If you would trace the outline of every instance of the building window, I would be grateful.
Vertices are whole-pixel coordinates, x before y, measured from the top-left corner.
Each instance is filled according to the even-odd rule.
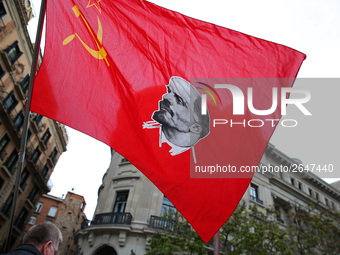
[[[35,202],[37,198],[39,190],[37,186],[35,185],[31,191],[31,192],[28,197],[28,199],[33,203],[31,204],[35,204]]]
[[[53,217],[55,217],[57,212],[57,207],[55,206],[51,206],[51,207],[48,213],[48,216]]]
[[[2,188],[4,183],[4,179],[0,176],[0,191]]]
[[[315,199],[318,200],[319,200],[319,195],[316,191],[315,193]]]
[[[0,66],[0,79],[5,75],[5,71],[3,69],[1,65]]]
[[[6,148],[10,141],[10,139],[8,135],[6,134],[1,138],[0,143],[0,155],[4,152]]]
[[[121,213],[125,212],[125,210],[127,202],[129,192],[128,191],[125,191],[121,192],[117,192],[117,195],[115,203],[113,210],[114,213]]]
[[[40,123],[43,117],[44,116],[38,114],[33,118],[35,119],[33,119],[37,126],[39,126]]]
[[[301,191],[302,189],[302,183],[300,182],[298,182],[298,187]]]
[[[45,223],[52,223],[52,221],[50,220],[45,220]]]
[[[30,76],[27,74],[20,82],[20,86],[24,94],[26,94],[27,90],[28,92],[29,86]]]
[[[122,158],[121,163],[129,163],[129,162],[126,158]]]
[[[329,207],[330,206],[329,201],[326,197],[325,199],[325,204]]]
[[[21,176],[20,187],[23,191],[24,190],[26,185],[25,186],[28,177],[29,175],[29,171],[25,168],[22,173]]]
[[[14,43],[10,45],[7,49],[3,50],[7,53],[8,58],[10,61],[12,65],[18,60],[23,53],[20,50],[19,46],[18,41],[15,41]]]
[[[331,208],[335,210],[336,208],[335,207],[335,203],[333,202],[331,202]]]
[[[120,191],[122,192],[117,192],[117,195],[113,210],[114,215],[113,215],[112,219],[112,223],[116,223],[121,224],[127,221],[127,217],[126,219],[124,212],[125,213],[126,206],[129,192],[127,191]]]
[[[313,192],[311,188],[308,188],[309,196],[313,196]]]
[[[251,200],[260,204],[263,205],[263,201],[259,199],[259,195],[258,188],[256,185],[252,184],[251,183],[250,190],[250,198]]]
[[[50,156],[50,157],[52,160],[55,165],[56,159],[56,157],[58,153],[58,151],[55,147]]]
[[[30,129],[28,129],[27,137],[27,141],[29,141],[30,137],[31,137],[32,133]]]
[[[37,147],[33,153],[32,156],[31,160],[35,163],[37,163],[38,160],[41,154],[41,153],[38,147]]]
[[[35,216],[31,216],[30,221],[29,219],[28,224],[33,225],[35,224],[37,217]]]
[[[43,203],[42,202],[38,202],[35,209],[35,212],[40,213],[43,206]]]
[[[18,103],[18,101],[15,96],[13,90],[7,95],[7,96],[4,100],[3,102],[4,106],[9,114],[10,113],[11,113],[14,108],[15,108]]]
[[[2,213],[7,216],[9,216],[9,212],[10,212],[13,200],[13,193],[11,193],[4,204],[2,208]]]
[[[282,224],[284,224],[284,220],[282,218],[281,214],[281,210],[279,206],[275,206],[276,217],[278,222]]]
[[[44,178],[46,178],[47,175],[49,171],[49,167],[48,169],[47,165],[45,165],[41,173]]]
[[[294,187],[295,185],[295,179],[293,178],[291,178],[291,183]]]
[[[164,196],[162,206],[161,212],[161,216],[166,216],[166,215],[170,216],[171,215],[175,216],[177,212],[177,210],[168,198]]]
[[[49,130],[49,128],[48,128],[42,137],[43,144],[44,143],[47,147],[47,144],[51,136],[51,134]]]
[[[22,111],[20,111],[14,119],[14,126],[15,126],[17,130],[21,130],[23,126],[24,120],[24,116]]]
[[[3,3],[3,0],[0,0],[0,15],[1,19],[5,14],[6,16],[6,12],[7,13]]]
[[[13,150],[13,151],[5,162],[4,164],[11,174],[14,172],[16,164],[18,161],[18,153],[16,149]]]
[[[24,225],[25,227],[24,223],[28,215],[29,211],[24,207],[21,211],[14,225],[18,227],[19,229],[23,229]]]

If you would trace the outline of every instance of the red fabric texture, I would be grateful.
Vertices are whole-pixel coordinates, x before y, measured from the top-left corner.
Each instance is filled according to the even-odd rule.
[[[104,1],[88,6],[86,1],[47,0],[47,22],[45,51],[43,61],[34,83],[31,110],[35,112],[60,122],[89,135],[103,142],[125,157],[141,171],[163,192],[190,223],[204,241],[208,242],[231,215],[249,184],[251,176],[244,178],[190,178],[190,164],[193,164],[190,150],[175,156],[169,155],[169,148],[165,143],[159,148],[159,129],[143,129],[143,123],[150,120],[161,99],[172,76],[179,76],[188,81],[194,77],[215,78],[295,78],[305,55],[290,48],[208,23],[193,19],[142,0],[127,0]],[[208,139],[197,143],[195,150],[199,160],[202,154],[210,153],[209,157],[214,164],[214,152],[222,153],[225,148],[224,164],[231,162],[238,165],[257,165],[274,128],[259,128],[260,131],[245,128],[231,129],[226,132],[216,132],[215,137],[212,126]],[[90,48],[103,54],[96,57],[90,54]],[[228,141],[229,147],[217,147],[223,141]],[[271,88],[268,96],[264,96],[264,103],[271,99]],[[228,97],[227,92],[221,92],[222,99]],[[274,117],[281,117],[277,110]],[[72,9],[76,5],[79,11]]]

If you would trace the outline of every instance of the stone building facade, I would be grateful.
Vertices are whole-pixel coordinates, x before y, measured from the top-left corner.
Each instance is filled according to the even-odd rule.
[[[98,202],[93,220],[76,233],[76,237],[81,254],[85,255],[128,254],[145,254],[149,248],[148,241],[156,232],[164,226],[164,221],[160,217],[164,211],[175,210],[170,202],[144,175],[125,159],[116,152],[112,151],[111,165],[103,177],[102,184],[98,191]],[[287,227],[286,216],[287,211],[295,205],[305,207],[314,202],[319,210],[331,210],[335,212],[340,212],[340,191],[327,183],[312,173],[272,172],[268,173],[255,173],[251,182],[241,201],[247,204],[255,204],[261,209],[272,207],[281,212],[276,220],[281,227]],[[294,164],[301,164],[300,160],[292,159],[269,144],[259,164],[265,166],[288,166]]]
[[[23,129],[25,100],[28,89],[32,60],[33,48],[27,29],[27,24],[32,16],[32,8],[29,0],[0,0],[0,7],[0,250],[7,238],[10,214],[14,195],[13,191],[16,178],[18,156]],[[38,201],[42,194],[49,192],[52,184],[48,182],[51,174],[60,156],[66,149],[68,139],[65,127],[56,122],[41,116],[32,114],[29,123],[27,146],[24,165],[22,173],[14,222],[14,226],[12,230],[11,248],[19,243],[26,224]]]
[[[317,209],[325,211],[330,210],[336,212],[340,212],[340,190],[333,185],[327,183],[321,179],[315,174],[311,172],[300,172],[298,167],[303,165],[300,160],[291,158],[275,148],[274,146],[269,144],[261,160],[261,165],[268,166],[288,166],[294,166],[290,169],[296,169],[296,171],[292,170],[288,172],[283,171],[260,173],[255,174],[248,189],[243,196],[244,201],[256,204],[260,208],[267,208],[272,207],[279,211],[280,216],[277,220],[280,225],[285,226],[287,221],[286,216],[287,212],[295,206],[306,208],[312,204],[316,206]]]
[[[64,255],[74,255],[78,254],[78,248],[76,243],[74,240],[74,235],[77,230],[80,229],[82,223],[87,220],[84,211],[86,205],[84,197],[80,195],[70,192],[68,192],[61,206],[57,217],[55,223],[60,229],[62,233],[63,237],[63,241],[59,247],[59,251]]]
[[[86,216],[84,212],[86,204],[84,197],[80,195],[76,194],[72,192],[68,192],[65,197],[66,198],[61,198],[46,194],[41,197],[35,208],[34,212],[31,216],[26,226],[25,231],[26,233],[30,227],[36,224],[47,222],[53,223],[58,226],[62,233],[63,237],[63,242],[60,244],[59,249],[60,253],[64,255],[70,255],[77,254],[77,246],[74,241],[74,235],[75,231],[79,229],[84,221],[86,221]]]
[[[93,219],[88,227],[77,232],[76,237],[80,251],[83,255],[90,254],[131,254],[131,250],[137,254],[144,254],[147,247],[148,240],[158,230],[149,226],[153,216],[160,216],[163,202],[163,195],[143,174],[116,152],[111,150],[112,156],[110,166],[103,177],[103,181],[98,191],[98,202]]]

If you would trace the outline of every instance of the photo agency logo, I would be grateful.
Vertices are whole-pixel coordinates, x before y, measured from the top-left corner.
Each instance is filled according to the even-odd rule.
[[[301,119],[313,115],[307,106],[311,99],[311,92],[305,89],[292,88],[295,79],[280,78],[226,78],[214,79],[196,78],[189,80],[201,94],[201,116],[210,115],[210,136],[195,147],[196,159],[191,161],[190,174],[191,178],[252,178],[253,168],[258,169],[258,164],[269,140],[278,125],[286,128],[291,127],[296,127]]]
[[[148,129],[159,128],[159,148],[163,142],[171,146],[170,155],[175,156],[193,148],[199,141],[205,138],[219,126],[223,126],[233,128],[247,127],[254,128],[259,128],[269,126],[273,128],[279,123],[285,127],[294,127],[298,125],[297,120],[293,119],[285,119],[280,121],[281,116],[287,116],[287,106],[295,106],[303,115],[308,116],[312,115],[305,105],[311,98],[311,93],[306,90],[290,88],[295,79],[266,79],[262,78],[248,79],[215,79],[195,78],[188,81],[181,77],[173,76],[165,86],[167,90],[160,99],[158,103],[158,107],[151,115],[152,120],[143,123],[143,128]]]
[[[211,111],[213,107],[219,107],[223,110],[223,106],[232,105],[232,115],[228,117],[244,115],[252,115],[253,119],[245,118],[240,122],[236,122],[231,118],[215,118],[211,120],[213,129],[218,125],[227,125],[231,127],[238,125],[255,128],[262,127],[266,125],[270,125],[274,127],[279,124],[284,127],[297,127],[298,121],[292,118],[279,120],[281,116],[287,116],[287,107],[295,107],[305,116],[312,116],[312,114],[305,105],[311,100],[311,93],[307,90],[281,86],[288,85],[291,79],[251,79],[253,81],[257,80],[265,85],[262,87],[254,86],[250,87],[233,85],[234,84],[222,84],[220,78],[217,81],[211,80],[210,85],[201,81],[195,81],[197,90],[204,91],[201,95],[201,114],[206,115],[208,111],[207,95],[213,103],[210,104],[209,109]],[[277,118],[262,118],[266,116],[271,116],[277,111],[281,114]],[[240,80],[242,85],[249,83],[249,79],[238,79],[238,85]],[[226,93],[230,96],[224,96],[222,101],[220,94]],[[256,89],[260,89],[261,93],[256,93]],[[272,81],[275,84],[267,84]],[[219,106],[218,104],[216,98],[219,100]],[[260,106],[255,106],[256,102]],[[256,116],[262,116],[258,119]]]
[[[257,165],[266,146],[278,123],[285,127],[293,127],[297,126],[297,120],[291,118],[289,107],[294,107],[302,116],[311,116],[312,114],[308,109],[307,103],[311,100],[311,93],[306,90],[291,88],[295,79],[191,79],[190,82],[180,77],[173,76],[165,86],[164,93],[158,99],[158,110],[156,106],[150,114],[152,120],[143,122],[143,129],[159,129],[159,132],[151,132],[159,138],[159,150],[167,153],[163,156],[175,156],[190,151],[190,177],[195,178],[251,178],[253,173],[241,171],[242,167]],[[291,119],[280,120],[281,116],[287,116]]]

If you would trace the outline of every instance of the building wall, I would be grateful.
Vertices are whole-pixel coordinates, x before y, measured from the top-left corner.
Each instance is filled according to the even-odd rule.
[[[162,226],[161,216],[164,198],[163,194],[140,172],[120,155],[112,150],[111,165],[103,177],[102,184],[99,188],[97,206],[93,220],[76,233],[76,239],[82,255],[131,254],[145,254],[148,249],[148,241]],[[275,208],[281,212],[276,223],[285,229],[287,227],[286,212],[298,205],[306,208],[311,202],[320,210],[340,212],[340,191],[311,173],[272,173],[255,173],[253,178],[240,203],[255,204],[264,212],[266,208]],[[266,166],[288,166],[292,164],[303,164],[299,160],[290,158],[269,144],[259,164]],[[119,207],[124,209],[123,214],[115,212],[118,197],[128,191],[128,195],[125,206]],[[131,215],[131,221],[127,220],[126,215]]]
[[[61,230],[63,238],[63,242],[60,244],[59,249],[60,253],[64,255],[68,255],[77,254],[77,246],[74,240],[74,234],[76,230],[80,229],[81,223],[85,221],[86,217],[84,211],[86,204],[83,196],[70,192],[69,191],[64,199],[56,197],[51,195],[45,194],[41,197],[34,212],[31,216],[29,221],[25,229],[26,233],[29,229],[29,228],[36,224],[47,222],[53,223]],[[53,207],[56,208],[56,211],[50,209]]]
[[[84,211],[86,204],[83,196],[78,195],[71,192],[68,192],[63,202],[60,207],[56,220],[55,224],[59,227],[62,233],[63,237],[63,241],[59,247],[60,254],[68,255],[77,254],[77,246],[74,240],[74,234],[76,230],[80,229],[81,224],[86,218]]]
[[[28,222],[25,228],[25,232],[27,232],[31,226],[42,223],[47,222],[55,223],[61,208],[63,201],[63,199],[51,195],[45,194],[43,194],[36,205],[35,209]],[[57,209],[54,215],[53,210],[54,209],[50,209],[53,207]]]
[[[253,178],[251,185],[257,187],[258,196],[256,200],[251,197],[251,188],[248,188],[243,197],[242,200],[248,203],[256,204],[263,209],[271,207],[276,208],[280,211],[280,216],[278,223],[283,226],[286,226],[286,217],[287,211],[296,207],[308,208],[311,204],[315,205],[318,210],[338,212],[340,211],[340,190],[322,180],[314,174],[309,172],[298,172],[292,172],[256,173]],[[269,144],[261,160],[261,164],[265,166],[279,166],[302,165],[302,162],[296,159],[292,159],[278,150],[272,145]]]
[[[0,251],[7,238],[14,186],[16,182],[16,176],[18,157],[23,130],[24,109],[28,86],[33,49],[26,26],[32,12],[29,0],[2,0],[0,4]],[[22,172],[17,204],[12,232],[12,247],[19,244],[26,224],[36,205],[41,195],[50,191],[51,185],[49,178],[62,152],[66,151],[67,137],[65,127],[47,118],[32,114],[30,118],[26,153]]]
[[[108,252],[115,255],[114,251],[119,254],[130,254],[132,249],[137,254],[145,254],[147,243],[154,233],[156,233],[156,229],[149,228],[150,217],[154,215],[160,215],[163,199],[163,194],[138,170],[133,165],[128,162],[122,162],[123,158],[111,149],[112,155],[110,167],[103,177],[103,181],[98,191],[98,201],[97,206],[92,224],[95,222],[99,225],[91,225],[84,230],[81,230],[76,233],[76,237],[80,251],[84,254],[93,254],[103,252],[110,247],[114,249]],[[132,217],[131,223],[123,217],[121,219],[118,214],[115,218],[113,213],[117,194],[128,191],[128,196],[126,206],[124,211]],[[117,224],[112,224],[109,222],[117,222]]]

